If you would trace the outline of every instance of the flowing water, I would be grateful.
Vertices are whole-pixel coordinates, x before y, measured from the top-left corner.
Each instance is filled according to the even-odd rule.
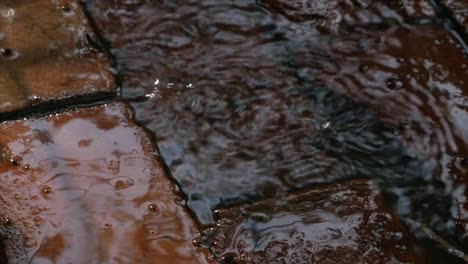
[[[213,213],[215,209],[276,197],[318,185],[337,183],[356,178],[366,178],[376,182],[384,196],[387,209],[411,223],[421,223],[459,249],[468,248],[468,207],[466,185],[468,181],[468,61],[462,34],[452,29],[454,21],[435,11],[427,1],[332,1],[244,0],[240,1],[208,0],[201,1],[185,0],[89,0],[84,5],[101,36],[95,41],[100,48],[108,49],[115,62],[119,80],[122,84],[121,96],[134,107],[136,122],[154,133],[161,156],[186,197],[187,205],[201,225],[215,224]],[[432,243],[422,231],[408,224],[421,252],[431,255],[436,264],[438,258],[455,262],[458,258],[447,255]]]

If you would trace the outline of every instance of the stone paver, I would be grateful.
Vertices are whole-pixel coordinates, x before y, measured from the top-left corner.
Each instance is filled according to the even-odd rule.
[[[436,112],[423,117],[439,119],[437,112],[448,112],[447,120],[435,120],[434,123],[447,122],[449,127],[453,128],[450,133],[456,133],[450,137],[458,143],[468,132],[468,114],[464,109],[468,92],[466,85],[468,81],[468,60],[464,55],[464,49],[450,33],[441,27],[426,25],[424,26],[390,27],[376,31],[364,31],[343,33],[340,38],[317,38],[297,46],[293,51],[295,62],[303,72],[301,77],[319,82],[334,90],[352,97],[357,101],[364,103],[382,114],[382,119],[389,123],[396,123],[402,119],[423,118],[422,113],[427,110]],[[319,63],[327,67],[318,70],[311,62]],[[431,102],[432,110],[425,109],[427,102]],[[321,53],[317,54],[314,49],[322,46]]]
[[[306,191],[296,193],[288,196],[260,202],[250,205],[218,210],[219,221],[217,227],[207,231],[207,241],[201,241],[207,244],[222,263],[385,263],[413,263],[418,261],[418,257],[414,254],[411,242],[403,226],[390,212],[383,208],[381,195],[374,185],[366,180],[354,180],[340,184],[323,186]]]
[[[194,248],[191,241],[197,228],[185,210],[173,184],[169,181],[156,154],[152,152],[153,147],[145,133],[130,120],[130,112],[124,104],[114,103],[108,105],[82,109],[37,119],[1,123],[0,148],[0,232],[8,257],[12,263],[26,263],[30,258],[33,263],[206,263],[203,250]]]
[[[355,32],[343,33],[340,38],[325,38],[313,40],[294,49],[295,63],[303,70],[302,78],[312,81],[317,81],[323,85],[366,105],[379,114],[379,119],[394,127],[394,132],[403,143],[410,156],[425,163],[424,167],[428,170],[423,176],[442,183],[449,189],[447,193],[453,197],[450,207],[453,212],[460,211],[463,219],[467,213],[461,206],[467,198],[466,193],[458,190],[464,187],[468,179],[466,174],[459,175],[457,180],[450,168],[455,161],[468,157],[468,113],[467,109],[468,97],[468,60],[461,45],[450,32],[441,27],[430,25],[390,27],[375,31],[356,30]],[[467,236],[453,228],[460,217],[454,213],[447,219],[440,218],[433,228],[449,229],[454,236]],[[415,204],[413,210],[405,213],[423,216],[429,214]],[[429,202],[433,189],[418,190],[418,196],[426,197]],[[318,71],[312,64],[319,64],[329,66]],[[321,47],[323,51],[318,55],[315,50]],[[445,234],[448,230],[437,230]],[[411,178],[406,178],[408,184]],[[411,196],[413,192],[406,192]]]
[[[406,23],[421,17],[433,18],[434,13],[427,1],[298,1],[267,0],[235,2],[228,1],[188,2],[141,2],[113,1],[89,2],[88,7],[104,36],[111,43],[124,83],[123,96],[146,96],[149,100],[133,103],[138,121],[156,134],[162,155],[187,195],[190,207],[204,223],[212,222],[211,209],[222,204],[235,204],[257,197],[270,197],[281,191],[304,187],[308,184],[348,178],[365,171],[367,177],[398,178],[406,167],[419,171],[392,135],[388,135],[381,122],[364,106],[353,101],[354,94],[346,96],[330,92],[334,87],[317,88],[315,79],[336,72],[333,55],[328,53],[328,44],[347,41],[341,34],[362,36],[349,31],[356,29],[371,35],[383,28],[407,27]],[[354,39],[345,44],[366,48],[361,39]],[[367,148],[367,135],[375,144],[373,148]],[[394,160],[384,159],[390,152]],[[391,164],[381,164],[382,160]]]
[[[100,95],[116,93],[116,86],[107,59],[103,54],[93,47],[94,36],[80,7],[75,0],[6,0],[0,2],[0,112],[8,112],[21,109],[31,105],[36,105],[72,97],[81,97],[85,100],[89,97]]]

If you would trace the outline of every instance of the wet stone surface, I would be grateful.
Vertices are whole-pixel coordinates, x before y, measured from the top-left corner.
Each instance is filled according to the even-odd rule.
[[[444,26],[445,17],[436,17],[428,1],[271,1],[88,1],[87,6],[104,36],[108,40],[119,65],[119,72],[124,82],[123,97],[132,101],[138,122],[154,132],[163,158],[187,196],[189,206],[203,224],[215,223],[211,213],[214,209],[244,203],[253,199],[276,197],[318,183],[326,183],[361,177],[372,179],[381,189],[386,198],[387,207],[401,217],[421,222],[458,248],[467,248],[466,173],[461,161],[467,156],[468,127],[467,96],[467,60],[460,42]],[[425,252],[437,251],[425,245]]]
[[[116,93],[116,86],[106,56],[95,47],[95,37],[77,1],[71,0],[2,0],[0,4],[0,112],[9,112],[44,103],[74,97],[79,97],[83,100],[89,100],[95,96]]]
[[[116,103],[110,105],[83,109],[31,120],[1,123],[0,148],[0,236],[10,263],[88,263],[154,263],[155,259],[164,263],[205,263],[202,250],[194,247],[191,243],[197,229],[184,208],[172,184],[163,170],[157,155],[152,152],[152,146],[144,132],[129,120],[130,113],[124,104]]]
[[[460,233],[455,226],[462,219],[466,219],[466,209],[459,205],[466,203],[466,195],[465,189],[467,176],[464,170],[454,169],[457,163],[468,155],[468,117],[467,106],[468,60],[462,47],[449,32],[439,27],[428,25],[419,26],[393,27],[371,32],[364,31],[346,35],[342,33],[342,38],[336,41],[322,38],[302,43],[294,48],[295,57],[303,72],[302,77],[322,84],[350,97],[374,110],[381,121],[390,126],[410,157],[423,162],[421,174],[424,184],[416,184],[409,181],[398,186],[398,194],[400,201],[399,214],[410,215],[424,222],[432,222],[433,228],[443,233],[449,233],[466,242],[466,231]],[[312,51],[316,47],[323,47],[325,43],[329,44],[324,55],[336,63],[335,71],[327,72],[308,66],[319,58]],[[412,206],[422,203],[431,213]],[[438,197],[437,201],[430,198],[435,192]],[[451,209],[442,214],[444,207]],[[363,43],[364,49],[355,43]]]
[[[465,32],[468,33],[468,2],[463,0],[444,0],[442,1],[441,1],[453,14],[460,24],[465,27]]]
[[[388,2],[373,1],[248,1],[234,4],[230,1],[211,1],[178,3],[167,1],[149,3],[142,1],[89,1],[88,7],[104,35],[110,42],[119,64],[119,71],[124,81],[124,97],[140,99],[134,105],[137,120],[155,133],[162,156],[188,197],[188,204],[203,223],[212,223],[212,208],[241,203],[253,197],[267,197],[315,183],[363,176],[397,184],[402,180],[406,185],[427,177],[424,161],[410,157],[393,131],[378,119],[378,110],[357,102],[370,103],[353,92],[346,93],[334,80],[347,70],[366,71],[371,65],[361,64],[360,57],[372,51],[373,41],[382,41],[382,49],[403,39],[393,31],[408,29],[407,34],[419,31],[418,27],[406,25],[422,17],[432,18],[434,12],[425,1]],[[401,84],[393,73],[385,73],[384,83],[374,85],[385,90],[388,85],[397,90]],[[387,54],[369,53],[367,58],[388,71]],[[346,49],[356,52],[356,56],[348,61]],[[443,30],[433,29],[437,34],[446,34]],[[431,38],[432,28],[424,31]]]
[[[384,209],[381,196],[375,186],[367,180],[354,180],[345,183],[319,187],[287,196],[243,206],[218,210],[217,214],[219,218],[217,226],[208,230],[200,240],[215,253],[220,263],[409,263],[415,263],[422,260],[414,254],[411,241],[402,224],[388,210]]]

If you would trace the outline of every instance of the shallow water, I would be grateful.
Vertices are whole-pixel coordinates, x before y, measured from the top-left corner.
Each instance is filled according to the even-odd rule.
[[[0,236],[5,246],[0,255],[6,254],[10,263],[153,263],[154,259],[164,262],[193,263],[202,260],[192,242],[194,232],[193,223],[181,205],[155,156],[148,154],[149,143],[142,131],[129,118],[129,112],[123,104],[117,103],[42,118],[1,124],[2,136],[0,140],[0,167],[2,211],[0,217]]]
[[[123,84],[122,97],[132,103],[137,121],[155,134],[160,152],[168,167],[186,195],[188,205],[202,224],[214,223],[212,212],[217,208],[278,196],[319,183],[339,182],[352,178],[369,178],[378,183],[386,198],[386,206],[402,217],[423,223],[458,247],[466,249],[468,206],[466,201],[468,124],[467,100],[468,62],[459,35],[450,30],[442,17],[436,17],[430,5],[423,1],[406,1],[405,5],[389,1],[170,1],[88,1],[86,6],[116,60]]]

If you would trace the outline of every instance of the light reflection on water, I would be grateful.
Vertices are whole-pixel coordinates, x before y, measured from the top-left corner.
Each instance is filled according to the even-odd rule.
[[[131,100],[138,122],[155,133],[161,154],[173,175],[187,195],[189,206],[203,223],[213,223],[212,212],[214,208],[243,203],[248,200],[272,197],[317,183],[327,183],[362,177],[376,180],[386,197],[387,205],[400,215],[426,224],[458,246],[466,245],[466,168],[464,160],[468,155],[468,125],[467,100],[468,62],[460,44],[448,31],[438,25],[430,6],[421,1],[406,1],[403,6],[395,2],[355,1],[350,5],[337,1],[271,1],[90,1],[87,5],[116,57],[124,84],[123,97]],[[304,7],[296,3],[313,3]]]

